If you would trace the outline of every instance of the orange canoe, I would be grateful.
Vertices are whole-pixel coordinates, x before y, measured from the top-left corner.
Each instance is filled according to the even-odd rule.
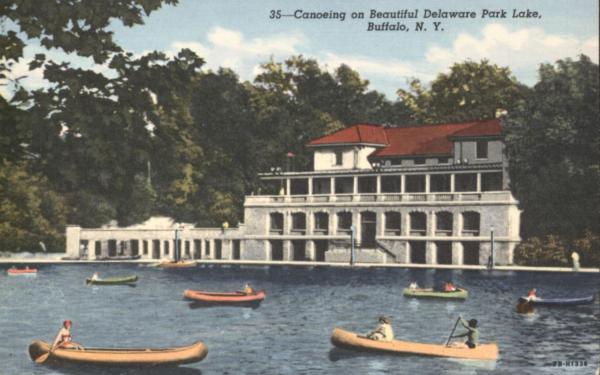
[[[157,349],[147,348],[134,349],[122,348],[84,348],[80,350],[72,348],[59,348],[50,353],[47,360],[51,362],[61,362],[84,363],[99,365],[126,366],[145,366],[176,365],[197,362],[202,360],[207,355],[208,351],[206,345],[199,341],[189,346]],[[49,344],[40,340],[35,340],[29,347],[29,353],[32,360],[35,361],[44,355],[48,355],[50,348]]]
[[[213,292],[190,290],[189,289],[184,291],[184,297],[193,301],[207,304],[224,305],[234,305],[239,304],[243,305],[252,304],[258,304],[265,299],[265,292],[261,290],[253,294],[247,294],[243,292]]]
[[[359,336],[355,333],[338,328],[334,328],[330,342],[337,347],[348,349],[363,351],[372,351],[405,354],[411,354],[429,356],[448,357],[465,359],[486,360],[497,360],[499,351],[498,347],[495,343],[487,344],[482,344],[473,349],[465,347],[455,347],[437,344],[428,344],[394,340],[389,342],[372,340]]]
[[[7,274],[10,275],[33,275],[37,274],[37,269],[33,268],[19,269],[15,268],[11,268],[7,270]]]

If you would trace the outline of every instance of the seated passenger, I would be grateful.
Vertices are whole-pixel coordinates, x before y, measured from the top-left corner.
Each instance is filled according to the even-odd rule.
[[[98,272],[94,272],[94,273],[91,278],[92,281],[96,281],[99,280],[99,276]]]
[[[538,299],[537,294],[536,296],[537,291],[535,287],[528,292],[527,299],[527,301],[534,301]]]
[[[455,292],[457,289],[452,282],[446,282],[444,285],[444,291],[447,292]]]
[[[249,283],[246,283],[244,287],[244,293],[247,293],[245,294],[250,295],[255,294],[254,290],[253,289]]]
[[[377,328],[366,336],[368,338],[373,340],[382,341],[392,341],[394,338],[394,334],[393,330],[391,326],[391,320],[384,316],[380,316],[378,321],[379,321]]]
[[[412,291],[416,290],[417,288],[418,290],[418,286],[417,282],[414,282],[414,281],[409,284],[409,289]]]
[[[53,351],[59,348],[69,348],[82,349],[78,344],[72,342],[72,339],[70,331],[72,324],[71,320],[65,320],[63,323],[63,327],[61,328],[52,345],[50,350]]]

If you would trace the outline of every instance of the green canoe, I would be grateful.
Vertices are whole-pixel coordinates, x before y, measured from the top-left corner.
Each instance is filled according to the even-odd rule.
[[[138,279],[138,277],[134,275],[134,276],[121,277],[115,278],[111,278],[92,280],[91,278],[87,278],[86,281],[87,284],[98,285],[111,285],[130,284],[135,283]]]
[[[453,292],[449,292],[435,291],[431,288],[425,289],[415,289],[405,288],[402,294],[406,297],[423,298],[431,298],[454,299],[458,299],[465,300],[468,296],[468,291],[464,289],[459,288]]]

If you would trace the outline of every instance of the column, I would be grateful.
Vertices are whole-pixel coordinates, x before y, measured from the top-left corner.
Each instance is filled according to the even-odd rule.
[[[335,179],[336,178],[332,177],[330,179],[330,190],[329,194],[332,195],[336,194],[335,193]]]
[[[430,176],[431,178],[430,174],[426,174],[425,177],[425,191],[426,193],[430,193]]]
[[[379,212],[375,214],[377,218],[376,221],[377,222],[376,235],[377,237],[384,236],[385,234],[385,212]]]
[[[101,257],[107,257],[109,256],[108,241],[109,240],[102,240],[101,243]]]
[[[401,212],[401,222],[402,220],[401,228],[401,232],[403,236],[410,236],[410,212]]]
[[[208,252],[207,257],[209,259],[214,259],[215,249],[215,243],[214,239],[210,239],[209,241],[210,247],[208,250],[209,250],[209,254]]]
[[[288,178],[285,179],[286,183],[286,189],[285,194],[286,196],[290,196],[291,180]]]
[[[435,236],[435,212],[433,211],[428,211],[430,212],[425,212],[426,214],[426,236],[431,237]]]
[[[452,241],[452,264],[455,265],[463,265],[464,261],[464,250],[461,242],[456,241]]]
[[[165,240],[161,239],[159,241],[159,251],[160,257],[161,259],[165,258],[165,250],[164,241]]]
[[[148,246],[148,257],[149,259],[153,259],[154,255],[154,243],[153,239],[149,239],[147,240]]]
[[[308,177],[308,194],[309,196],[313,195],[313,179],[312,177]]]
[[[138,248],[138,255],[140,255],[140,258],[146,258],[147,256],[147,254],[144,254],[144,241],[140,239],[137,240]]]
[[[355,240],[357,245],[360,245],[362,241],[361,226],[361,216],[360,212],[357,212],[353,214],[353,223],[355,230]]]
[[[453,172],[450,176],[450,191],[451,193],[455,192],[455,175]]]
[[[312,235],[314,231],[314,212],[308,211],[306,213],[305,211],[306,219],[306,234],[308,235]]]
[[[284,240],[283,243],[283,260],[286,261],[291,261],[293,258],[291,242],[290,240]]]
[[[308,240],[306,243],[306,256],[307,260],[311,261],[315,261],[316,260],[315,251],[315,244],[313,240]]]
[[[377,194],[381,194],[381,175],[377,175],[376,178],[376,192]]]
[[[96,241],[94,240],[88,240],[88,259],[93,260],[97,259],[96,258],[95,250],[96,246]]]
[[[426,263],[429,264],[437,264],[436,250],[436,246],[434,242],[432,241],[427,241],[426,244]]]
[[[477,183],[476,183],[477,185],[476,190],[477,192],[481,192],[481,173],[477,173]]]
[[[66,255],[74,258],[80,256],[80,249],[79,251],[80,244],[81,226],[67,225],[65,230],[66,240]]]
[[[337,213],[335,212],[329,212],[328,223],[328,233],[331,235],[336,235],[337,233]]]
[[[400,190],[401,194],[403,194],[405,193],[405,189],[406,181],[405,175],[404,174],[400,176],[401,178],[401,183]]]

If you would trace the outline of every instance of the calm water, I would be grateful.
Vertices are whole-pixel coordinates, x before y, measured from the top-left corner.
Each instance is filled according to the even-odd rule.
[[[40,266],[36,277],[8,277],[3,267],[0,280],[0,374],[147,374],[138,370],[38,366],[29,360],[27,348],[32,339],[52,340],[65,319],[72,319],[74,340],[86,346],[157,347],[186,345],[198,340],[204,341],[210,350],[203,362],[151,373],[186,374],[382,374],[388,373],[447,374],[510,373],[529,374],[594,374],[599,358],[600,310],[598,300],[592,305],[573,308],[539,308],[532,316],[523,316],[513,312],[517,298],[535,286],[542,297],[579,296],[598,292],[600,276],[596,274],[519,273],[439,270],[303,268],[285,267],[253,267],[201,266],[194,269],[164,270],[129,264],[57,265]],[[365,333],[373,328],[379,314],[390,315],[397,338],[422,342],[441,343],[445,341],[458,314],[479,319],[481,342],[495,341],[499,344],[501,357],[496,364],[425,357],[362,354],[334,349],[329,341],[331,330],[336,326]],[[225,307],[191,309],[182,298],[183,289],[190,288],[222,291],[240,289],[246,280],[267,291],[267,298],[258,309]],[[402,289],[413,279],[426,286],[447,279],[469,289],[470,298],[465,302],[411,300],[401,296]],[[86,287],[83,281],[96,270],[104,277],[138,274],[138,286]],[[553,361],[587,360],[587,367],[567,368],[552,367]]]

